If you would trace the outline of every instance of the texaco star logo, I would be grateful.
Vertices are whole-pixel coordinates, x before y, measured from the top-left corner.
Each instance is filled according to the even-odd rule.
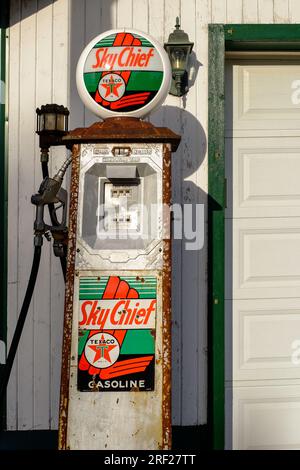
[[[119,356],[120,351],[120,347],[118,342],[115,337],[108,333],[96,333],[87,340],[85,347],[85,355],[88,362],[93,366],[100,369],[107,368],[116,362]]]
[[[113,102],[118,100],[124,95],[126,87],[125,82],[122,77],[118,74],[113,73],[109,73],[102,77],[99,83],[98,87],[99,93],[102,98],[110,102]]]

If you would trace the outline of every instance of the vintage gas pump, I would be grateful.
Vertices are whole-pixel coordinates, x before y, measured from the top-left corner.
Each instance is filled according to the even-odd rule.
[[[140,119],[162,103],[169,91],[171,75],[169,60],[163,48],[151,36],[131,30],[115,30],[99,35],[84,50],[79,60],[77,70],[77,87],[83,103],[104,120],[86,128],[75,129],[62,139],[72,153],[72,165],[69,216],[67,275],[65,302],[59,434],[59,449],[169,449],[171,445],[171,247],[170,235],[171,152],[176,150],[181,138],[166,128],[158,128]]]

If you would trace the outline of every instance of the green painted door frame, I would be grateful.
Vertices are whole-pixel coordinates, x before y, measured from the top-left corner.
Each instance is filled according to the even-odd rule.
[[[1,4],[0,19],[0,349],[0,374],[3,367],[3,360],[5,356],[7,325],[7,152],[7,124],[8,126],[5,102],[6,74],[6,61],[7,57],[6,53],[7,39],[6,29],[8,25],[8,10],[9,2],[4,0]],[[4,406],[0,411],[0,429],[4,428],[6,424],[6,407]]]
[[[209,342],[209,390],[208,417],[212,444],[214,449],[223,449],[225,433],[224,429],[225,413],[225,380],[224,299],[225,262],[224,255],[224,212],[226,205],[225,156],[225,55],[227,50],[254,51],[261,50],[278,51],[283,50],[287,51],[300,50],[300,24],[211,24],[208,30],[209,47],[208,92],[208,197],[208,286]]]

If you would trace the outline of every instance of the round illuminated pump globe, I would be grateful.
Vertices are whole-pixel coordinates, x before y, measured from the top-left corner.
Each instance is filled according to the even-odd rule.
[[[76,73],[76,80],[78,92],[85,106],[102,119],[125,116],[141,118],[145,116],[162,104],[168,94],[171,83],[171,68],[168,56],[163,47],[153,38],[147,34],[129,29],[106,31],[96,37],[85,47],[78,61]]]

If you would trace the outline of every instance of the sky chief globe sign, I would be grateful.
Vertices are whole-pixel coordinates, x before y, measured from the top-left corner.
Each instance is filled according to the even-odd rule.
[[[118,117],[126,116],[142,118],[159,106],[165,99],[169,91],[171,82],[171,67],[167,54],[161,45],[152,37],[144,33],[129,29],[111,30],[101,34],[93,39],[82,52],[77,65],[76,80],[78,92],[83,102],[90,110],[101,118]]]

